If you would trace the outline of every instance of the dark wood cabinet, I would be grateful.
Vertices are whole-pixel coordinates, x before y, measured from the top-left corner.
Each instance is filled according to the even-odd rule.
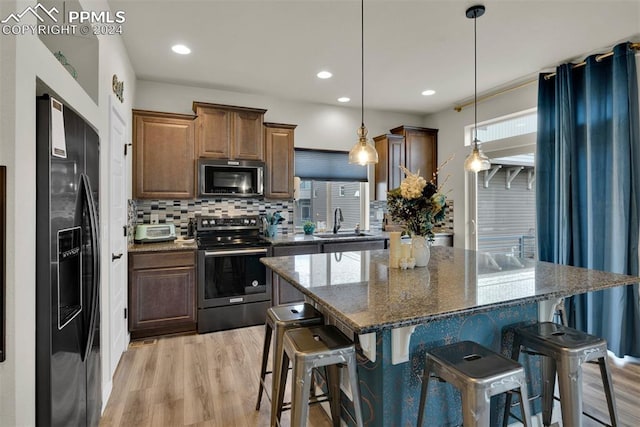
[[[375,166],[375,198],[378,200],[386,200],[387,196],[387,191],[399,187],[404,175],[399,165],[405,165],[405,151],[404,136],[395,134],[385,134],[374,138],[375,146],[379,156],[379,161]]]
[[[386,200],[387,191],[398,187],[405,176],[399,166],[404,166],[413,173],[419,172],[427,181],[432,179],[437,169],[437,129],[407,126],[400,126],[391,130],[391,134],[382,135],[374,138],[376,149],[379,155],[379,161],[375,168],[375,200]]]
[[[196,330],[196,280],[195,251],[188,251],[153,252],[143,253],[130,253],[129,257],[129,330],[133,339],[164,334]]]
[[[194,116],[179,114],[133,110],[133,199],[170,199],[193,198],[195,194],[194,181],[195,177],[194,130]]]
[[[193,102],[193,110],[196,115],[195,135],[197,156],[205,158],[240,160],[264,160],[263,118],[266,110],[252,108],[231,106],[198,102]]]
[[[392,134],[403,135],[405,142],[405,165],[410,171],[415,173],[420,171],[420,175],[424,177],[427,181],[431,180],[438,167],[437,162],[437,129],[407,126],[401,126],[391,130]]]
[[[265,129],[265,166],[266,170],[265,197],[269,199],[292,199],[294,195],[294,130],[297,125],[292,125],[272,123],[264,123]]]

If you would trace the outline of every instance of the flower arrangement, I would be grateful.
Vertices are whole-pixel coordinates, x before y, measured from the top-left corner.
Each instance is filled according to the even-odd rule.
[[[425,236],[431,241],[434,237],[433,228],[435,224],[444,221],[446,212],[446,196],[440,191],[446,181],[438,187],[434,182],[440,170],[450,159],[449,159],[436,170],[431,181],[427,182],[418,172],[413,173],[404,167],[400,166],[406,177],[398,188],[391,190],[387,193],[387,208],[394,221],[402,222],[409,233],[416,236]]]

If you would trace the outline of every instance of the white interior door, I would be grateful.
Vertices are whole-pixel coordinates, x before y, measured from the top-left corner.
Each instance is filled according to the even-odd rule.
[[[110,228],[110,251],[111,255],[109,292],[110,302],[109,307],[110,313],[110,372],[112,376],[122,355],[126,348],[128,340],[127,335],[127,321],[124,314],[127,301],[127,254],[126,250],[127,240],[124,231],[127,223],[126,188],[126,165],[124,155],[124,147],[126,143],[126,126],[124,120],[112,104],[110,110],[110,162],[109,166],[110,180],[110,204],[109,208]]]

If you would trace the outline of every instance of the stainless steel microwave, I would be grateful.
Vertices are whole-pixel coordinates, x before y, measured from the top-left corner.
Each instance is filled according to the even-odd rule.
[[[264,163],[258,161],[236,160],[220,160],[200,159],[198,162],[198,185],[200,197],[263,197],[264,185],[263,187],[264,171]]]

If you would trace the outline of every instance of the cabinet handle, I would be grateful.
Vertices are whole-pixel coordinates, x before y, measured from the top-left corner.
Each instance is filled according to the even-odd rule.
[[[118,259],[122,258],[123,254],[121,253],[117,254],[112,254],[112,261],[118,260]]]

